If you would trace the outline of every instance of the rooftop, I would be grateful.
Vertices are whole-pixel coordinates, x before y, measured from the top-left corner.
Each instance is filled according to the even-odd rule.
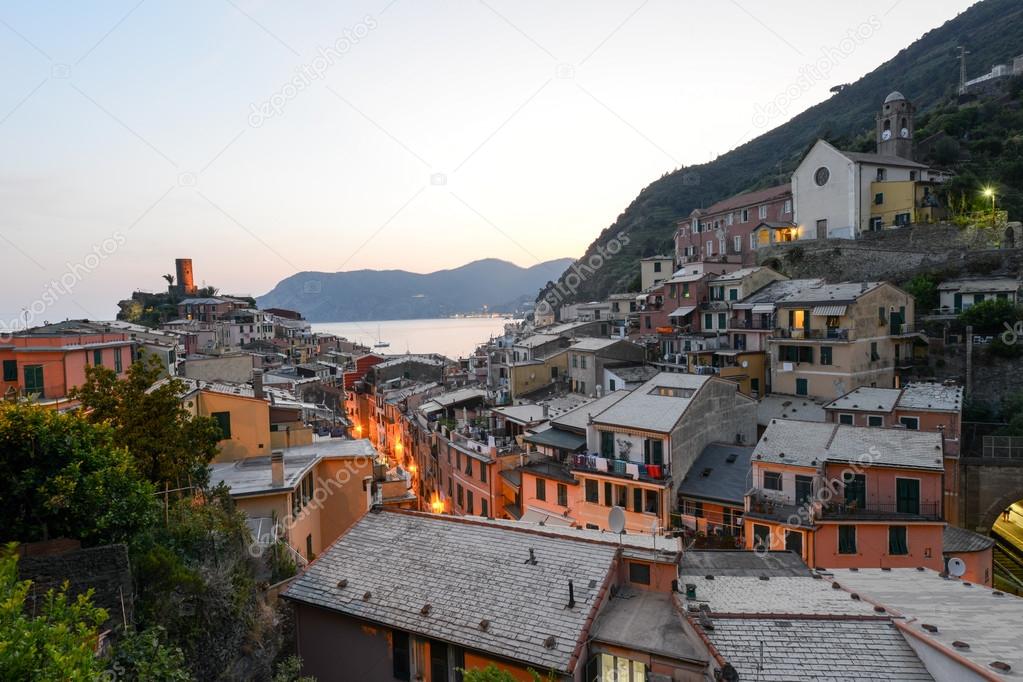
[[[671,594],[640,590],[626,586],[617,592],[609,601],[595,622],[590,637],[595,641],[644,652],[671,659],[705,663],[708,658],[703,647],[697,648],[687,635],[680,614],[675,608]]]
[[[792,279],[790,280],[776,280],[764,286],[741,301],[732,304],[733,309],[747,309],[759,304],[773,304],[786,299],[797,294],[804,289],[821,284],[824,280],[808,279]]]
[[[943,553],[967,553],[987,550],[993,546],[994,542],[993,538],[967,529],[946,525],[943,532]]]
[[[588,425],[590,416],[598,414],[620,401],[630,393],[625,389],[608,393],[601,397],[584,403],[555,417],[550,421],[554,426],[583,432]]]
[[[974,585],[952,578],[942,578],[936,571],[908,569],[861,569],[855,572],[843,569],[833,571],[834,578],[847,590],[851,590],[893,609],[909,620],[907,626],[924,639],[946,650],[966,658],[992,674],[997,673],[989,664],[998,661],[1011,665],[1015,678],[1023,667],[1023,650],[1020,646],[1017,625],[1023,622],[1023,599],[1005,594],[980,585]],[[956,641],[968,644],[968,648],[952,647]],[[937,627],[935,633],[923,628],[924,624]]]
[[[885,284],[885,282],[843,282],[834,284],[816,283],[798,288],[777,302],[783,305],[792,305],[826,303],[830,302],[841,303],[852,303],[862,296]]]
[[[580,339],[570,346],[568,350],[579,351],[598,351],[615,344],[626,340],[620,339],[604,338],[588,337]]]
[[[1011,292],[1018,291],[1021,287],[1021,283],[1018,279],[1007,277],[1001,278],[967,278],[942,281],[938,288],[940,290],[956,291],[962,293],[985,292]]]
[[[732,196],[716,203],[705,209],[701,209],[702,215],[709,215],[768,202],[791,196],[791,187],[790,183],[785,184]]]
[[[533,444],[573,451],[583,448],[586,444],[586,440],[585,436],[555,428],[549,428],[523,437],[525,441]]]
[[[625,365],[621,366],[605,365],[605,372],[609,371],[619,378],[628,383],[641,383],[648,380],[657,374],[659,370],[655,367],[651,365]]]
[[[614,564],[617,547],[493,524],[421,514],[384,511],[366,514],[289,586],[285,598],[345,614],[354,618],[412,632],[544,669],[572,673],[586,630]],[[568,581],[573,580],[576,605],[568,609]]]
[[[788,551],[778,551],[758,552],[746,550],[690,550],[685,552],[680,563],[680,575],[749,576],[757,577],[764,575],[771,577],[780,576],[810,576],[811,572],[798,554]]]
[[[515,346],[530,348],[534,348],[539,346],[559,340],[560,336],[553,334],[535,334],[519,340],[514,343]]]
[[[661,372],[598,415],[594,415],[594,421],[603,424],[620,426],[662,433],[669,433],[679,421],[691,403],[696,392],[711,379],[706,376],[687,374]]]
[[[891,412],[899,398],[901,391],[897,389],[892,389],[868,387],[860,387],[840,397],[825,405],[825,409],[839,409],[852,411]]]
[[[926,409],[958,412],[962,410],[964,390],[962,386],[948,385],[932,382],[907,383],[897,403],[897,408],[910,409]]]
[[[741,506],[747,487],[746,481],[749,468],[749,464],[754,448],[717,443],[713,443],[706,446],[687,472],[677,491],[678,495],[693,498],[701,498],[734,503]]]
[[[904,467],[942,471],[943,465],[942,434],[895,428],[862,427],[839,424],[773,419],[755,448],[753,460],[797,466],[816,467],[822,460],[830,462],[857,462],[877,466]]]
[[[771,394],[761,399],[758,404],[757,413],[758,425],[767,426],[773,419],[796,419],[804,421],[825,422],[826,414],[822,404],[811,398],[803,396],[792,396],[781,394]]]
[[[905,158],[891,155],[884,155],[873,153],[863,153],[857,152],[841,151],[840,153],[856,163],[863,163],[875,165],[903,167],[922,169],[929,168],[925,164],[921,164]]]
[[[739,281],[762,270],[767,269],[761,266],[755,266],[753,267],[748,267],[733,271],[733,272],[723,274],[711,280],[711,284],[716,284],[733,281]]]

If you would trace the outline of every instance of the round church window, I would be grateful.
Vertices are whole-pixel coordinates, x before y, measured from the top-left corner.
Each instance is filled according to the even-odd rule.
[[[826,167],[821,167],[816,170],[814,177],[815,182],[818,186],[822,187],[827,184],[830,178],[830,170]]]

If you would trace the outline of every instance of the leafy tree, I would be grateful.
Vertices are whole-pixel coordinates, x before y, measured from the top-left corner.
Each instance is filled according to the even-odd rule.
[[[929,275],[922,274],[915,277],[904,285],[904,289],[914,297],[916,309],[919,313],[921,312],[926,313],[937,308],[939,303],[938,283]]]
[[[110,427],[90,423],[77,413],[64,414],[27,404],[4,402],[0,404],[0,514],[0,540],[34,541],[63,536],[77,538],[88,544],[126,542],[155,521],[157,509],[153,486],[139,477],[126,450],[116,446]]]
[[[145,356],[129,367],[126,378],[120,380],[112,370],[102,366],[93,366],[86,369],[86,382],[72,392],[72,396],[81,402],[92,422],[111,424],[116,441],[130,448],[137,470],[153,482],[169,482],[179,487],[189,482],[203,484],[208,476],[207,466],[217,452],[217,444],[221,437],[218,425],[212,418],[191,415],[181,404],[181,397],[185,390],[184,382],[173,378],[154,386],[162,374],[162,365],[155,356]]]
[[[17,559],[13,544],[0,553],[0,679],[7,680],[43,681],[58,680],[91,681],[101,674],[101,663],[95,654],[99,626],[107,620],[106,611],[91,604],[91,591],[72,599],[67,595],[67,583],[58,591],[52,589],[47,592],[41,611],[35,616],[29,616],[24,605],[32,583],[17,579]]]
[[[112,657],[107,666],[107,676],[116,679],[124,679],[169,682],[190,682],[192,678],[185,665],[184,655],[181,649],[165,644],[166,634],[163,628],[158,626],[142,631],[133,631],[122,636],[115,645]]]
[[[292,656],[282,661],[277,667],[272,682],[316,682],[314,677],[301,675],[301,658],[297,656]]]
[[[462,670],[463,682],[517,682],[518,679],[509,672],[503,669],[499,668],[491,662],[486,668],[480,669]],[[534,682],[553,682],[556,678],[553,672],[544,677],[534,670],[529,668],[528,673]]]
[[[1023,308],[1010,301],[1002,299],[989,299],[971,306],[961,312],[958,319],[963,325],[972,325],[976,331],[997,332],[1003,332],[1006,324],[1011,327],[1018,321],[1023,319]]]

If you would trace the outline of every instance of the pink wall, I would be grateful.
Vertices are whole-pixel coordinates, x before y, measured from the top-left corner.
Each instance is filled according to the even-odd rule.
[[[922,566],[939,571],[943,570],[942,548],[944,523],[862,523],[856,523],[856,554],[839,554],[838,549],[838,523],[822,523],[813,534],[815,565],[827,568],[865,568],[874,567],[913,568]],[[907,555],[889,555],[888,550],[888,525],[907,525]]]

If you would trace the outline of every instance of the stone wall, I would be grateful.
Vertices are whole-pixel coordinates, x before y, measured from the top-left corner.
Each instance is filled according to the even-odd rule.
[[[1023,361],[1017,358],[1013,359],[997,357],[989,353],[985,345],[973,345],[972,380],[970,386],[966,386],[966,347],[965,343],[946,344],[940,339],[930,339],[927,365],[915,368],[914,379],[939,381],[954,380],[965,386],[967,400],[996,404],[1005,396],[1023,390]]]
[[[793,278],[823,278],[830,282],[884,280],[904,282],[921,273],[938,273],[942,279],[970,275],[1017,274],[1023,264],[1023,229],[1018,223],[992,228],[961,228],[954,225],[925,225],[868,234],[857,240],[830,239],[793,242],[760,249],[757,253],[757,264],[768,265]],[[1010,241],[1013,248],[1001,248]]]

